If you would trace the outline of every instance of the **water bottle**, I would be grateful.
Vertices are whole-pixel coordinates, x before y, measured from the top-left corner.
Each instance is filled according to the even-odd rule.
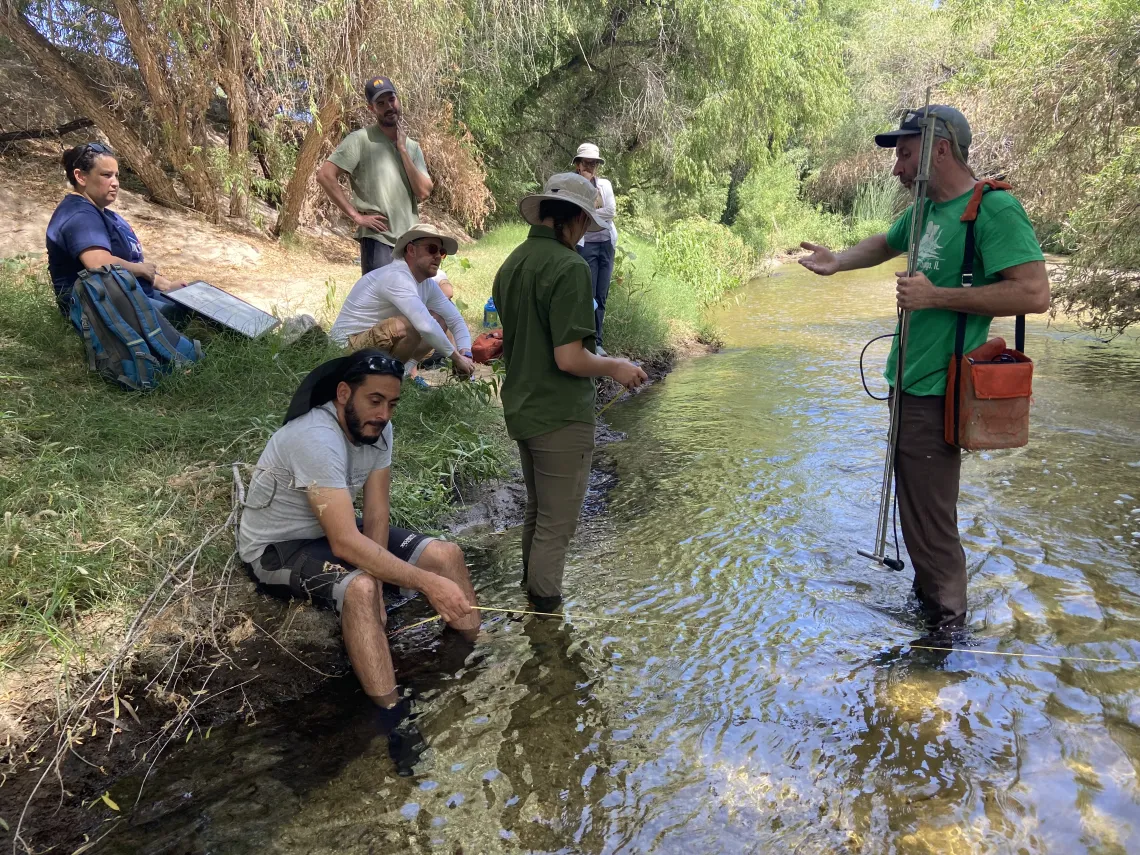
[[[484,307],[483,326],[486,329],[494,329],[501,326],[498,313],[493,298],[489,298]]]

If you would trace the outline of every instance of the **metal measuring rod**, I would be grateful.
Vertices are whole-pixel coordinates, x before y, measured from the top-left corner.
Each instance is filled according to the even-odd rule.
[[[888,532],[891,516],[893,480],[900,425],[903,381],[909,326],[909,310],[899,310],[897,360],[894,389],[891,400],[888,445],[884,463],[875,545],[873,551],[857,550],[858,554],[892,570],[901,571],[904,566],[903,560],[886,556]],[[917,271],[918,258],[923,226],[936,118],[929,110],[931,90],[928,86],[922,117],[919,123],[922,130],[919,166],[914,184],[908,251],[907,276],[914,276]]]

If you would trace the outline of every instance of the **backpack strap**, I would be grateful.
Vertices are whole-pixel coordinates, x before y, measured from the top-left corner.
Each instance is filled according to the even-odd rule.
[[[987,189],[993,191],[1008,191],[1013,189],[1009,183],[991,178],[978,181],[975,185],[971,197],[959,221],[966,223],[963,260],[961,267],[961,286],[965,288],[972,287],[976,246],[975,224],[982,199]],[[964,372],[961,363],[964,351],[968,315],[963,312],[958,312],[954,346],[955,372],[953,402],[954,411],[953,418],[955,445],[959,445],[960,406],[962,377]],[[1025,325],[1025,316],[1021,315],[1016,318],[1015,350],[1024,351]]]

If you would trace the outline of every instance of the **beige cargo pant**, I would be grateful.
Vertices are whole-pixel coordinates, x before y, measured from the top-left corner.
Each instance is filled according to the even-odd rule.
[[[568,547],[576,529],[588,483],[594,445],[594,424],[575,422],[557,430],[518,442],[527,496],[522,539],[523,563],[528,593],[542,597],[562,596],[563,575]]]

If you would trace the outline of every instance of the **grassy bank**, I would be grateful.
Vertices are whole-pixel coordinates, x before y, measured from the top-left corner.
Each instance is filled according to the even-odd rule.
[[[304,341],[286,348],[276,335],[254,342],[197,328],[193,334],[203,340],[208,358],[186,374],[169,378],[156,393],[143,396],[118,391],[88,372],[80,340],[57,313],[43,275],[9,261],[0,275],[0,480],[0,666],[19,668],[30,654],[44,654],[82,671],[101,642],[114,642],[137,605],[165,573],[227,518],[231,503],[231,462],[254,463],[300,381],[312,367],[339,353],[325,341]],[[393,472],[393,520],[413,528],[431,528],[449,507],[455,482],[501,476],[509,459],[505,433],[487,383],[453,384],[423,394],[408,383],[394,421],[398,437]],[[228,532],[209,543],[195,570],[205,582],[228,561],[234,542]]]
[[[705,310],[747,279],[755,264],[755,257],[741,245],[726,247],[718,252],[709,235],[732,242],[732,234],[718,226],[682,222],[652,240],[627,231],[620,234],[615,269],[607,305],[605,343],[608,350],[642,359],[654,358],[690,340],[713,341],[716,332],[705,319]],[[448,260],[445,267],[456,290],[456,296],[473,331],[481,326],[483,307],[491,293],[494,277],[505,257],[526,238],[529,226],[510,224],[495,228],[475,243],[461,247],[457,258]]]
[[[0,267],[0,365],[0,508],[0,667],[12,673],[46,665],[52,676],[86,673],[119,643],[133,615],[164,577],[224,524],[231,510],[231,463],[254,464],[300,381],[311,368],[340,352],[320,336],[286,346],[276,334],[255,342],[195,326],[190,333],[203,341],[208,357],[190,371],[168,377],[152,395],[128,395],[88,372],[81,342],[57,311],[43,269],[9,260]],[[694,220],[676,222],[652,241],[629,232],[622,235],[607,315],[607,347],[644,360],[666,355],[685,343],[715,335],[704,322],[705,309],[746,278],[755,260],[727,229]],[[431,529],[451,507],[456,484],[505,476],[513,458],[490,383],[451,383],[424,393],[409,384],[394,420],[398,436],[393,473],[393,521],[410,528]],[[479,328],[498,265],[526,236],[526,226],[510,225],[495,229],[448,262],[459,300],[473,329]],[[233,555],[233,535],[223,530],[203,548],[193,564],[194,588],[208,590]]]

